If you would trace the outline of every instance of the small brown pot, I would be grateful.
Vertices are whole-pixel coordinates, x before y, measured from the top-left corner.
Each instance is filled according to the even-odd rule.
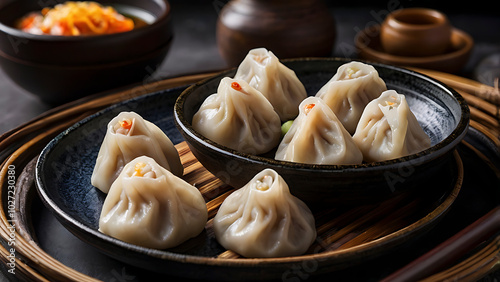
[[[408,8],[394,11],[388,15],[382,24],[380,37],[382,46],[385,52],[395,55],[406,56],[431,56],[445,53],[450,44],[451,30],[451,26],[446,16],[438,11],[424,8]]]

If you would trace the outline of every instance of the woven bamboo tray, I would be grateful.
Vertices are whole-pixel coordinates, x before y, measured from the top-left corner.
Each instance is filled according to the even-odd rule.
[[[29,208],[31,199],[36,196],[33,192],[33,164],[42,148],[57,134],[77,121],[105,107],[130,98],[155,91],[192,83],[213,74],[202,74],[164,80],[151,84],[139,86],[103,96],[93,96],[61,106],[5,134],[0,137],[0,155],[2,162],[0,173],[1,195],[3,200],[0,206],[0,232],[3,242],[0,253],[5,266],[10,260],[11,251],[8,242],[12,235],[10,212],[8,198],[9,183],[8,182],[9,168],[15,167],[16,175],[16,188],[15,207],[24,207]],[[370,212],[371,218],[365,220],[370,223],[373,218],[382,223],[400,219],[399,226],[395,225],[394,230],[376,229],[368,229],[364,232],[349,236],[352,230],[358,230],[364,223],[358,221],[344,228],[342,232],[331,233],[331,223],[327,220],[322,220],[320,215],[318,224],[322,242],[327,242],[327,248],[339,250],[348,249],[390,234],[410,224],[420,217],[414,215],[410,216],[415,209],[416,202],[407,195],[405,199],[391,199],[385,205],[366,207],[350,210],[345,217],[338,220],[352,221],[352,215],[360,217]],[[34,229],[29,223],[29,210],[14,209],[14,220],[19,224],[15,230],[16,278],[35,280],[92,280],[94,279],[67,266],[52,257],[38,245]],[[436,72],[418,70],[445,82],[456,89],[466,98],[471,108],[471,126],[481,132],[500,148],[498,100],[494,89],[463,78]],[[220,196],[207,203],[212,217],[222,201],[232,190],[207,173],[191,154],[185,144],[181,143],[177,145],[187,169],[186,177],[193,177],[193,181],[202,181],[209,187],[217,187]],[[496,257],[491,258],[492,248],[497,245],[493,239],[491,244],[476,252],[466,262],[467,267],[463,267],[464,262],[435,274],[441,277],[453,277],[473,272],[479,277],[495,269],[484,267],[484,260],[489,259],[490,265],[496,265]],[[226,251],[219,254],[220,259],[238,259],[238,255],[230,251]],[[402,212],[391,218],[387,216],[387,211],[396,208]],[[472,146],[468,146],[489,163],[489,159]],[[491,168],[499,176],[498,168],[491,164]],[[344,238],[344,242],[338,243],[340,238]],[[323,218],[330,218],[325,213]]]

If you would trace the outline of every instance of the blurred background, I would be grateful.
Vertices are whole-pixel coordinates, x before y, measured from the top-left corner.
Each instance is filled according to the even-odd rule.
[[[497,9],[480,1],[475,3],[467,2],[393,0],[383,1],[364,1],[325,1],[329,11],[333,15],[336,26],[336,38],[330,56],[356,58],[357,56],[354,39],[358,32],[371,25],[380,24],[389,11],[397,8],[420,7],[434,8],[446,14],[453,26],[464,31],[473,37],[475,45],[467,63],[457,75],[477,79],[477,75],[474,71],[480,62],[491,55],[500,53],[500,19]],[[170,50],[165,60],[156,73],[144,77],[143,83],[153,82],[165,78],[224,69],[228,67],[219,51],[216,40],[216,25],[219,15],[227,0],[171,0],[174,39]],[[41,101],[36,97],[16,85],[0,69],[0,110],[2,117],[0,123],[0,135],[5,132],[54,107]],[[7,1],[1,0],[0,4]]]

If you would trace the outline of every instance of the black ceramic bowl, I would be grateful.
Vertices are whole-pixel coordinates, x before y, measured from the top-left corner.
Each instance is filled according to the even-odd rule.
[[[420,124],[431,139],[432,147],[419,153],[392,160],[356,165],[313,165],[274,160],[272,157],[245,154],[225,147],[206,138],[194,130],[191,124],[192,118],[206,97],[215,92],[221,79],[227,76],[234,77],[235,69],[222,73],[193,85],[184,91],[179,97],[174,108],[175,122],[196,158],[211,172],[229,185],[238,188],[244,185],[256,174],[266,168],[273,168],[283,177],[290,187],[292,193],[307,202],[351,203],[357,201],[369,201],[384,198],[407,189],[425,189],[427,182],[439,177],[440,169],[449,160],[454,149],[466,134],[469,118],[469,110],[465,101],[456,91],[437,81],[424,75],[408,70],[387,65],[373,64],[382,79],[386,82],[388,89],[393,89],[401,94],[405,94],[410,107]],[[314,95],[335,73],[339,66],[350,61],[343,59],[298,59],[282,61],[295,72],[306,88],[309,95]]]
[[[113,6],[118,12],[145,21],[146,25],[127,32],[106,35],[88,36],[59,36],[30,34],[15,28],[15,22],[28,13],[66,1],[41,1],[19,0],[9,2],[0,7],[0,64],[9,77],[19,85],[47,102],[58,104],[121,85],[141,81],[155,70],[165,58],[172,40],[172,31],[170,15],[170,6],[167,0],[119,0],[95,1],[106,5]]]

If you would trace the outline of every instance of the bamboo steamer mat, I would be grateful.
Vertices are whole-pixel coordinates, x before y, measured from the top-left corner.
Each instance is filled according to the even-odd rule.
[[[14,165],[17,173],[21,172],[17,177],[16,190],[25,192],[32,188],[32,164],[43,147],[57,134],[79,120],[115,103],[150,92],[193,83],[212,74],[201,74],[164,80],[151,84],[143,85],[102,96],[94,96],[86,98],[58,107],[23,125],[0,136],[0,148],[2,164],[0,175],[2,198],[3,200],[8,190],[7,175],[9,166]],[[79,272],[66,266],[49,255],[37,245],[36,238],[32,237],[32,227],[24,226],[16,229],[16,278],[34,280],[93,280],[93,278]],[[491,139],[500,149],[498,118],[498,100],[496,96],[488,93],[495,93],[494,88],[479,84],[473,81],[451,75],[423,70],[416,70],[446,83],[460,92],[469,103],[471,110],[471,126],[480,131]],[[441,275],[458,272],[463,274],[472,271],[478,276],[487,273],[484,267],[478,267],[478,263],[484,266],[484,260],[491,257],[491,248],[497,245],[493,243],[471,256],[472,261],[462,262],[467,264],[467,269],[458,264],[453,268],[443,271]],[[1,203],[0,218],[0,234],[5,244],[0,248],[1,258],[4,264],[9,261],[9,249],[6,243],[10,235],[7,203],[4,199]],[[232,188],[221,184],[207,173],[202,180],[215,186],[219,185],[222,196],[208,203],[209,210],[212,216],[224,198],[230,193]],[[177,146],[188,169],[187,174],[191,173],[199,177],[199,171],[204,169],[196,165],[196,161],[185,145],[181,143]],[[239,255],[226,250],[219,255],[221,259],[233,259]],[[366,234],[355,240],[364,241],[382,234]],[[326,241],[335,242],[335,237],[343,234],[328,234],[324,237]],[[16,207],[29,206],[29,203],[20,202],[28,199],[18,197]],[[337,248],[347,248],[351,244],[360,244],[354,240],[346,245],[333,246]],[[364,214],[367,210],[359,210],[353,213]],[[22,213],[16,210],[16,216]],[[326,231],[329,226],[322,226]],[[15,220],[23,221],[22,217]],[[487,160],[488,156],[482,156]]]

